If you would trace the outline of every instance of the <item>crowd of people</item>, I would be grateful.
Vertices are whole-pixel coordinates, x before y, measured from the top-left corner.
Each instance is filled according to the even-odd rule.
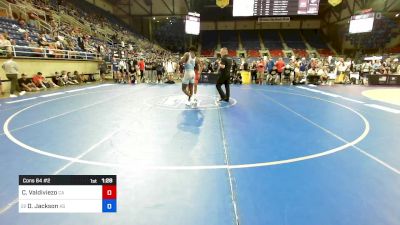
[[[251,79],[254,83],[261,84],[281,84],[286,81],[291,84],[300,84],[309,83],[326,85],[333,78],[335,83],[358,83],[362,84],[366,83],[367,75],[382,74],[400,74],[400,65],[397,58],[388,58],[383,61],[379,60],[365,60],[357,63],[353,60],[349,58],[345,59],[340,57],[336,58],[330,57],[305,59],[307,58],[297,58],[293,57],[286,62],[281,58],[276,59],[265,57],[248,63],[243,57],[238,63],[234,62],[232,69],[232,81],[237,82],[239,76],[237,69],[251,72]],[[359,79],[352,79],[350,73],[358,73]],[[209,68],[214,68],[211,63]]]
[[[10,97],[14,98],[20,96],[24,95],[28,92],[34,92],[42,90],[46,90],[50,88],[56,88],[64,86],[75,85],[92,82],[96,81],[94,74],[84,74],[77,71],[70,72],[65,70],[44,76],[40,71],[30,77],[25,73],[21,73],[19,69],[18,63],[14,61],[14,57],[12,55],[8,55],[8,59],[3,63],[2,68],[7,77],[10,81]],[[103,60],[99,65],[101,81],[104,81],[104,76],[106,72],[104,69],[105,62]],[[0,91],[1,95],[6,94],[3,90],[2,84],[0,78]]]
[[[27,11],[27,15],[13,13],[12,18],[19,22],[14,25],[16,30],[20,33],[27,47],[30,47],[33,53],[29,55],[34,57],[39,56],[58,58],[82,58],[81,52],[91,53],[90,59],[94,59],[94,55],[110,61],[114,55],[120,58],[136,57],[141,56],[151,59],[146,54],[161,54],[168,53],[168,51],[153,43],[142,36],[132,32],[128,28],[123,25],[110,20],[104,13],[100,13],[96,11],[91,11],[86,8],[78,7],[71,2],[60,0],[55,1],[37,0],[7,0],[12,4],[30,6],[36,10]],[[5,55],[12,52],[11,46],[16,45],[16,41],[6,32],[0,40],[0,51]],[[68,21],[56,19],[65,14],[72,17],[81,23],[81,26]],[[45,22],[49,27],[41,25],[40,20]],[[113,32],[100,32],[107,29]],[[86,29],[89,25],[90,29]]]

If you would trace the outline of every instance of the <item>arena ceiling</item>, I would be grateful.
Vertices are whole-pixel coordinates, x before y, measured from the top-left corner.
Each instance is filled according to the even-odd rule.
[[[114,12],[117,16],[122,18],[133,17],[156,17],[179,16],[186,15],[188,11],[195,11],[200,13],[203,21],[214,20],[232,20],[232,4],[233,0],[230,1],[230,5],[223,9],[216,6],[216,0],[106,0],[114,5]],[[328,2],[328,0],[321,0],[320,5],[320,14],[318,17],[329,22],[337,22],[347,18],[360,10],[372,8],[375,11],[396,14],[400,12],[400,0],[343,0],[342,3],[335,7],[332,7]],[[302,16],[298,18],[305,18]]]

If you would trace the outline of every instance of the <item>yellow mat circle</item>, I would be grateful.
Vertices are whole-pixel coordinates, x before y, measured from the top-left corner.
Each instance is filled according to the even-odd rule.
[[[400,88],[396,89],[378,89],[370,90],[362,92],[363,95],[373,100],[381,101],[383,102],[392,104],[400,106]]]

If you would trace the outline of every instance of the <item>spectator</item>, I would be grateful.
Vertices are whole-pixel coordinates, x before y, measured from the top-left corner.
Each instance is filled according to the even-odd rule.
[[[267,64],[268,73],[271,73],[273,69],[273,68],[275,65],[275,60],[274,62],[273,58],[270,58]]]
[[[328,66],[323,66],[317,69],[317,74],[320,78],[321,83],[322,85],[326,85],[327,82],[329,77],[328,74]]]
[[[138,63],[139,68],[140,72],[140,82],[143,82],[145,69],[145,62],[143,58],[142,57]]]
[[[53,78],[53,82],[58,85],[61,86],[65,86],[66,84],[62,78],[62,76],[57,72],[56,71]]]
[[[276,61],[275,65],[277,68],[278,75],[281,76],[283,71],[285,67],[285,63],[282,58],[279,58],[277,62]]]
[[[81,35],[83,36],[78,36],[77,43],[78,41],[78,46],[82,51],[86,51],[85,40],[85,36]]]
[[[261,85],[263,84],[264,80],[265,64],[265,62],[261,59],[262,60],[258,61],[257,66],[257,78],[256,82]]]
[[[79,84],[78,80],[78,76],[75,75],[75,72],[73,75],[71,72],[67,72],[67,77],[68,81],[72,84]]]
[[[28,28],[26,26],[26,21],[24,19],[20,18],[18,21],[18,26],[19,24],[20,28],[24,29]]]
[[[391,65],[390,66],[390,72],[391,74],[395,74],[400,75],[400,66],[398,58],[394,58],[392,61]]]
[[[83,74],[79,74],[78,71],[74,71],[72,75],[70,75],[80,83],[78,84],[82,84],[82,83],[87,81],[84,76]]]
[[[37,87],[35,85],[32,81],[31,79],[27,78],[27,76],[26,74],[22,74],[20,79],[18,79],[18,81],[20,89],[21,90],[28,92],[38,91],[41,90]]]
[[[273,85],[274,84],[278,84],[280,79],[280,77],[278,73],[277,67],[275,66],[273,66],[271,71],[269,73],[267,77],[267,84]]]
[[[107,65],[105,61],[106,60],[101,60],[99,64],[100,75],[102,83],[105,79],[105,75],[107,72]]]
[[[60,87],[53,82],[54,81],[48,80],[43,76],[41,72],[39,72],[31,78],[36,87],[46,89],[52,87]]]
[[[4,34],[0,34],[0,54],[3,55],[7,55],[12,53],[12,49],[10,40],[7,40],[7,39]]]
[[[41,33],[39,37],[38,42],[39,47],[48,47],[50,44],[47,39],[44,33]]]
[[[25,94],[25,91],[24,91],[19,92],[21,90],[19,90],[18,81],[18,76],[19,72],[17,63],[13,60],[14,58],[14,56],[10,54],[8,55],[7,56],[8,60],[4,62],[2,67],[6,75],[7,79],[9,79],[11,82],[10,93],[10,97],[14,98],[17,97],[16,92],[18,92],[20,96]]]
[[[289,64],[287,64],[284,69],[282,75],[282,77],[281,84],[284,78],[285,79],[289,80],[290,84],[293,84],[294,76],[294,68]]]
[[[70,81],[68,75],[66,71],[61,71],[61,76],[60,74],[61,79],[65,84],[66,85],[70,84],[70,85],[74,84],[74,83]]]

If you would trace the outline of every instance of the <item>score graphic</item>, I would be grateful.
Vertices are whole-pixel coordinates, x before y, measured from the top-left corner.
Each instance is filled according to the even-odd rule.
[[[117,177],[114,175],[19,175],[19,212],[22,213],[107,213],[113,213],[117,212]]]
[[[103,185],[102,188],[102,212],[116,212],[116,186],[114,185]]]

